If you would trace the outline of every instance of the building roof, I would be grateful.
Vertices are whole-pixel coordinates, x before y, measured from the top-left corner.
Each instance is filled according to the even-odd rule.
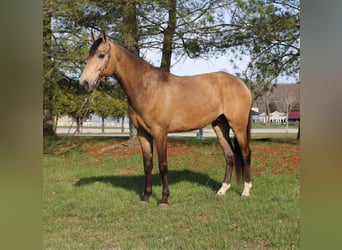
[[[252,116],[259,115],[259,113],[253,110],[251,110],[251,114]]]
[[[290,112],[288,118],[289,119],[300,119],[300,112]]]

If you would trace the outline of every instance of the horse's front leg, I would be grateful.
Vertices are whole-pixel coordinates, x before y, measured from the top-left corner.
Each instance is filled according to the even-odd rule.
[[[141,200],[143,202],[148,202],[149,198],[152,193],[152,179],[153,159],[153,139],[150,135],[143,131],[138,131],[138,137],[141,147],[143,158],[144,169],[145,177],[145,181],[144,194]]]
[[[163,188],[162,192],[162,196],[161,200],[159,204],[159,208],[163,209],[164,208],[168,208],[168,198],[170,193],[169,191],[168,182],[168,178],[167,174],[168,174],[167,153],[167,133],[160,133],[153,139],[155,139],[156,147],[158,154],[159,165],[159,169],[162,181]]]

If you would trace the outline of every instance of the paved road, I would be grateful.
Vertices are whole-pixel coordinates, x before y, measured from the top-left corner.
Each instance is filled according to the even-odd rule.
[[[124,136],[128,135],[128,130],[127,128],[125,133],[121,133],[121,129],[119,128],[105,128],[105,133],[103,134],[101,133],[101,129],[99,128],[82,128],[81,133],[82,134],[75,134],[78,135],[90,135],[88,134],[99,136],[103,135],[104,136]],[[286,133],[286,129],[280,128],[264,128],[260,129],[252,128],[251,133],[252,135],[263,134],[284,134]],[[198,130],[193,131],[178,133],[170,133],[169,136],[177,136],[192,137],[196,137]],[[57,134],[63,135],[68,134],[72,135],[74,133],[75,129],[76,128],[71,128],[69,132],[69,128],[57,128]],[[205,128],[203,132],[203,137],[207,138],[212,137],[216,137],[215,132],[210,128]],[[289,128],[288,133],[295,134],[297,133],[298,129],[299,128]],[[232,133],[231,131],[231,135],[233,135]]]

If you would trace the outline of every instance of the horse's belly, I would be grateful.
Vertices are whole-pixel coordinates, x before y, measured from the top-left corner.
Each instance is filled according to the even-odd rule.
[[[209,111],[205,113],[203,112],[198,112],[198,110],[192,110],[191,112],[181,113],[172,117],[171,122],[169,128],[169,132],[182,132],[194,130],[202,128],[213,122],[219,116],[219,112],[215,111]]]

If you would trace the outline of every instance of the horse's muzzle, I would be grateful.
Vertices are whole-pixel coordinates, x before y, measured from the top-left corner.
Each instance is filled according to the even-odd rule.
[[[80,85],[88,92],[92,92],[93,90],[93,88],[92,88],[87,80],[82,80],[81,82],[80,80]]]

